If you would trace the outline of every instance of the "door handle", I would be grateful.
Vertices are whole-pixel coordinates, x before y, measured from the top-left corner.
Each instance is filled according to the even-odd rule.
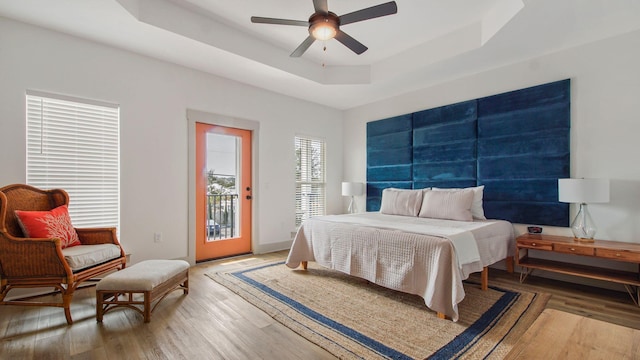
[[[251,195],[247,195],[246,198],[248,200],[252,199]]]

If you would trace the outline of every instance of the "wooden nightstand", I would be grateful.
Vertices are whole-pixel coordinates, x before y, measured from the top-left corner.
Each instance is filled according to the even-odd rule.
[[[636,305],[640,305],[640,244],[612,241],[597,240],[587,243],[575,241],[572,237],[559,236],[542,234],[524,234],[516,238],[516,265],[521,267],[520,281],[523,282],[532,271],[537,269],[623,284],[631,296]],[[541,259],[529,256],[530,249],[559,253],[577,255],[623,262],[637,263],[638,267],[635,272],[616,270],[593,266],[573,264],[564,262]]]

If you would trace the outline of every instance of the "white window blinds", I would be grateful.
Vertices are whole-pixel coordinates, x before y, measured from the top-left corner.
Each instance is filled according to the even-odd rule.
[[[295,141],[296,163],[296,226],[298,226],[305,220],[311,217],[325,214],[325,141],[307,137],[296,136]]]
[[[44,189],[60,188],[66,190],[70,197],[69,210],[73,225],[78,228],[91,227],[119,227],[119,107],[115,105],[29,91],[26,96],[27,130],[27,184]]]

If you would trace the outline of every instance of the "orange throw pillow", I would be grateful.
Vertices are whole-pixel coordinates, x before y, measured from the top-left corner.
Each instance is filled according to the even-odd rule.
[[[63,205],[49,211],[28,211],[14,210],[25,236],[31,238],[60,238],[62,248],[81,245],[77,233],[72,225],[67,206]]]

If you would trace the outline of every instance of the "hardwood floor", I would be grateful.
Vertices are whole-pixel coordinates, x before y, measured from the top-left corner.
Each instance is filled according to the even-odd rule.
[[[595,287],[564,282],[535,276],[535,271],[533,276],[529,276],[524,283],[525,288],[531,291],[551,294],[552,296],[546,308],[555,309],[586,317],[604,321],[640,330],[640,308],[634,303],[632,299],[622,286],[620,291],[616,291]],[[509,274],[503,271],[490,269],[489,282],[493,279],[499,279],[519,283],[519,273]]]
[[[640,330],[630,328],[553,309],[545,309],[538,318],[515,345],[505,359],[561,359],[565,360],[602,359],[637,359],[640,355]]]
[[[91,287],[77,291],[72,304],[73,326],[67,326],[63,311],[58,308],[7,306],[0,307],[0,359],[110,359],[114,358],[147,359],[335,359],[332,355],[294,333],[222,286],[205,276],[208,271],[228,270],[262,262],[283,259],[286,251],[256,256],[247,256],[198,264],[190,269],[190,293],[184,297],[181,291],[172,292],[157,308],[148,324],[144,324],[141,315],[131,310],[118,310],[106,314],[102,325],[95,321],[95,289]],[[640,328],[640,310],[627,294],[529,276],[524,286],[528,289],[553,294],[548,307],[635,328]],[[518,275],[491,269],[489,279],[518,283]]]

